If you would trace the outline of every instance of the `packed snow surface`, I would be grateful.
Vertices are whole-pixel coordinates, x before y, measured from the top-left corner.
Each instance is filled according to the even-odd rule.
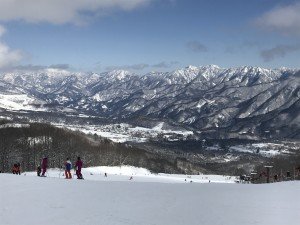
[[[125,173],[124,169],[114,171],[103,168],[86,169],[85,173],[95,173],[89,177],[101,177],[101,179],[87,180],[68,180],[51,177],[60,170],[51,170],[47,178],[28,176],[28,173],[21,175],[0,174],[0,225],[14,225],[18,224],[29,225],[62,225],[66,224],[79,225],[197,225],[250,225],[254,224],[263,225],[298,225],[300,220],[299,205],[300,198],[298,194],[300,187],[300,182],[287,182],[272,184],[253,185],[247,184],[205,183],[163,183],[156,179],[152,182],[135,182],[136,176],[131,180],[117,181],[135,173],[144,173],[145,178],[149,175],[148,171],[128,168],[127,175],[108,175],[107,180],[103,175],[103,171],[110,171],[114,174]]]
[[[131,182],[147,182],[170,183],[188,183],[192,182],[199,183],[207,183],[211,182],[220,183],[235,183],[237,178],[232,176],[212,175],[189,175],[175,174],[171,174],[157,173],[159,174],[152,173],[148,170],[143,168],[138,168],[130,166],[109,167],[106,166],[83,168],[82,173],[85,180],[108,181],[129,181],[130,177],[132,177]],[[64,172],[59,169],[51,169],[47,171],[47,176],[51,178],[64,178]],[[29,176],[36,176],[36,172],[26,172],[22,175]],[[103,176],[106,172],[107,177]]]

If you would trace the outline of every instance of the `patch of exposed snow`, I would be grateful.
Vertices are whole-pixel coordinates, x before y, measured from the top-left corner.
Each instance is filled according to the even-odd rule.
[[[37,107],[33,105],[37,102],[36,101],[35,99],[28,96],[29,95],[21,94],[10,94],[12,95],[6,94],[0,94],[0,108],[4,108],[10,110],[14,110],[18,111],[18,110],[37,111],[46,111],[47,109],[43,107]]]
[[[28,124],[22,124],[10,123],[6,123],[8,124],[4,124],[0,125],[0,129],[9,128],[27,128],[31,126]]]
[[[288,149],[287,150],[283,144],[269,143],[254,143],[256,144],[239,145],[235,146],[231,146],[229,149],[230,151],[234,151],[246,153],[255,154],[259,154],[266,157],[273,157],[277,155],[284,154],[290,154],[290,152]]]

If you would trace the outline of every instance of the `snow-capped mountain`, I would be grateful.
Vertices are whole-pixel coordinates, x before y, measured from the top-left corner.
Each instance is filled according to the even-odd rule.
[[[132,121],[137,118],[158,119],[189,128],[200,134],[207,135],[217,138],[231,138],[238,137],[242,138],[279,137],[300,138],[300,73],[296,70],[284,68],[278,69],[267,69],[256,67],[221,68],[215,65],[197,67],[191,66],[171,72],[152,72],[144,75],[140,75],[121,70],[112,71],[99,74],[95,73],[74,73],[63,70],[45,70],[37,72],[23,72],[5,73],[0,75],[0,94],[4,100],[9,95],[20,96],[18,109],[28,110],[27,104],[34,105],[33,111],[41,107],[46,107],[48,111],[54,111],[58,109],[65,109],[80,114]],[[9,109],[3,102],[0,107]],[[27,102],[21,102],[24,95]]]

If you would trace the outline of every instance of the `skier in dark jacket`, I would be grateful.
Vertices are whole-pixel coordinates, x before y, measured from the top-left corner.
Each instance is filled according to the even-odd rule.
[[[20,163],[17,163],[13,165],[12,172],[13,174],[20,175]]]
[[[77,179],[83,179],[83,177],[81,171],[83,164],[83,163],[80,157],[77,157],[77,162],[76,160],[75,167],[76,171]]]
[[[72,179],[71,170],[72,168],[72,164],[70,160],[69,159],[68,157],[65,163],[65,178],[68,179]]]
[[[47,157],[44,157],[41,164],[42,171],[42,175],[40,175],[44,177],[47,170],[48,165],[48,161]]]
[[[37,169],[37,176],[41,176],[41,166],[38,166]]]

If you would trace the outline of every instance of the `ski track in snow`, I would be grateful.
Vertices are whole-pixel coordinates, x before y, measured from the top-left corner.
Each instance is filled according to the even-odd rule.
[[[84,173],[87,179],[89,174],[94,172],[94,180],[73,180],[33,177],[34,173],[27,173],[20,176],[5,174],[0,174],[0,225],[15,225],[20,223],[24,225],[61,225],[65,224],[80,225],[198,225],[298,225],[300,220],[299,207],[300,198],[298,194],[300,187],[300,182],[287,182],[272,184],[253,185],[241,184],[209,183],[202,184],[194,183],[160,183],[164,176],[174,177],[181,176],[181,180],[185,175],[165,175],[158,174],[154,182],[135,182],[138,177],[134,176],[133,180],[129,181],[128,176],[135,173],[146,178],[151,175],[147,170],[129,168],[125,169],[120,167],[112,169],[101,167],[86,169]],[[48,176],[59,174],[60,170],[50,170]],[[103,175],[103,171],[109,172],[106,181]],[[112,175],[120,172],[124,175]]]

